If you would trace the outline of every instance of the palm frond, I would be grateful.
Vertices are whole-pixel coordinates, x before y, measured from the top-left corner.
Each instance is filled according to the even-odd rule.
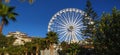
[[[3,21],[5,25],[8,25],[9,21],[5,18],[4,18],[0,21]]]
[[[16,17],[15,19],[16,15],[18,15],[18,14],[14,12],[15,7],[11,6],[8,6],[4,4],[0,4],[0,15],[2,18],[3,16],[2,21],[6,22],[5,23],[6,26],[8,24],[8,20],[16,21]]]
[[[18,13],[12,12],[12,14],[16,15],[20,15]]]
[[[11,13],[10,14],[9,13],[7,17],[9,17],[7,18],[13,21],[16,21],[15,14]]]
[[[12,6],[10,7],[9,8],[8,12],[11,12],[16,8]]]
[[[13,17],[10,19],[15,22],[17,20],[15,19],[17,18]]]

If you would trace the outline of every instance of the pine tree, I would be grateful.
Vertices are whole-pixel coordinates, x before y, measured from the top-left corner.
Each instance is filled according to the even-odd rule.
[[[87,0],[86,5],[85,12],[87,13],[87,17],[90,17],[94,20],[98,18],[96,17],[98,17],[96,12],[93,10],[91,2],[88,0]]]
[[[93,10],[91,2],[88,0],[87,0],[86,5],[86,6],[85,10],[86,14],[83,20],[83,22],[86,27],[83,31],[83,34],[87,37],[93,37],[94,35],[93,36],[95,28],[97,22],[96,22],[98,17],[96,12]]]

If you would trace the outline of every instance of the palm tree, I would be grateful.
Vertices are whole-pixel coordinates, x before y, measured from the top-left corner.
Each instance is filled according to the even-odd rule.
[[[37,55],[39,54],[39,51],[42,45],[41,46],[42,42],[42,38],[34,38],[33,41],[34,42],[33,45],[34,43],[36,50],[35,48],[36,54]]]
[[[61,50],[60,55],[66,55],[64,54],[68,53],[68,48],[70,47],[68,43],[64,41],[62,43],[61,41],[60,47],[62,48],[62,52]]]
[[[69,49],[71,55],[77,55],[77,54],[80,50],[80,45],[77,43],[70,43],[69,46],[70,46]]]
[[[7,46],[6,42],[7,44],[6,39],[6,37],[4,35],[0,35],[1,39],[0,37],[0,55],[4,53],[5,49],[6,45]]]
[[[1,3],[0,4],[0,14],[1,18],[0,29],[0,34],[2,34],[2,30],[4,26],[4,25],[8,25],[9,24],[9,20],[16,21],[16,15],[18,15],[18,14],[14,12],[15,7],[5,5]]]
[[[57,33],[51,31],[47,33],[47,35],[46,39],[48,40],[51,53],[50,51],[50,55],[53,55],[53,48],[54,50],[53,44],[57,44],[58,40],[58,36]]]
[[[28,55],[28,52],[32,53],[32,49],[34,45],[33,42],[27,42],[27,44],[26,42],[24,46],[25,48],[24,49],[25,55]]]
[[[41,39],[41,46],[42,44],[41,49],[42,51],[43,49],[42,54],[42,55],[46,55],[44,54],[44,50],[49,48],[49,43],[48,43],[46,38],[42,38],[44,39]]]

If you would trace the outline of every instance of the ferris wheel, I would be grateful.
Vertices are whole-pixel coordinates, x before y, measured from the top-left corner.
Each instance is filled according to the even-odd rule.
[[[73,8],[69,8],[61,10],[54,15],[51,19],[48,26],[48,32],[51,31],[56,32],[58,34],[59,40],[60,41],[65,41],[69,43],[74,42],[79,42],[79,41],[84,39],[84,37],[82,33],[82,30],[87,26],[84,26],[82,19],[83,21],[83,19],[86,15],[87,14],[83,11],[79,9]]]

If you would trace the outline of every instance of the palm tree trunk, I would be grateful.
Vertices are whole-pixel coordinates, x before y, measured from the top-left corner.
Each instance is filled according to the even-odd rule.
[[[38,55],[39,50],[39,46],[37,44],[36,49],[36,55]]]
[[[53,49],[53,44],[50,44],[50,55],[53,55],[53,51],[54,47]]]
[[[4,25],[4,21],[2,21],[0,27],[0,36],[2,34],[2,30]]]
[[[77,55],[77,50],[75,50],[75,54]]]
[[[44,55],[44,49],[42,54],[43,55]]]
[[[33,55],[33,53],[30,54]]]
[[[25,55],[28,55],[26,50]]]

